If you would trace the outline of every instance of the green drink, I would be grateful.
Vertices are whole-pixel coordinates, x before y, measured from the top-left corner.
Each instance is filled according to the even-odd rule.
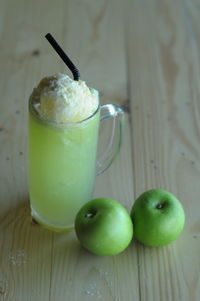
[[[91,198],[95,176],[96,168],[96,153],[99,119],[99,111],[94,116],[87,120],[75,125],[71,124],[63,128],[56,128],[40,122],[35,117],[30,115],[30,144],[29,171],[31,203],[32,215],[40,222],[54,225],[59,228],[72,228],[75,215],[82,204]]]
[[[81,207],[85,202],[89,201],[92,196],[93,189],[96,172],[96,155],[100,115],[100,109],[97,91],[88,88],[80,82],[75,83],[67,77],[63,75],[57,75],[53,77],[45,78],[33,92],[30,98],[29,107],[29,189],[31,209],[31,214],[36,221],[50,229],[57,231],[67,230],[73,228],[76,214]],[[115,118],[118,113],[116,106],[106,104],[105,109],[108,113],[104,115],[103,120],[113,116],[114,128],[115,126]],[[115,154],[118,150],[116,146],[116,151],[112,152],[112,156],[103,161],[102,170],[106,169],[112,162]],[[120,144],[121,132],[117,144]]]

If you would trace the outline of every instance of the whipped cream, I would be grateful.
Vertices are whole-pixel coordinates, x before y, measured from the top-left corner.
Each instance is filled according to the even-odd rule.
[[[42,79],[37,87],[33,90],[32,97],[32,101],[35,108],[40,116],[45,119],[51,121],[55,121],[59,123],[78,122],[87,118],[93,114],[96,110],[99,102],[98,97],[98,91],[94,89],[88,87],[84,81],[75,81],[65,74],[58,73],[49,77],[46,77]]]

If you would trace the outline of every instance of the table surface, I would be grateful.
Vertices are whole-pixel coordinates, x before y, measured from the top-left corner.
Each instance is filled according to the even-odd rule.
[[[40,1],[4,0],[0,3],[1,67],[0,138],[0,247],[0,301],[64,301],[104,300],[109,301],[155,300],[170,301],[199,300],[200,296],[200,119],[200,2],[196,0],[109,0]],[[102,103],[115,103],[121,105],[126,113],[126,126],[123,144],[120,154],[108,171],[97,177],[94,195],[108,197],[119,200],[129,211],[135,199],[145,190],[153,188],[161,188],[172,192],[182,201],[186,214],[186,225],[183,233],[173,244],[159,248],[146,247],[134,241],[126,251],[116,256],[108,257],[95,256],[86,251],[79,245],[74,232],[57,234],[47,230],[31,222],[28,199],[27,170],[27,111],[29,94],[43,76],[61,72],[66,72],[66,68],[43,37],[47,32],[51,32],[79,67],[83,79],[91,86],[100,90]]]

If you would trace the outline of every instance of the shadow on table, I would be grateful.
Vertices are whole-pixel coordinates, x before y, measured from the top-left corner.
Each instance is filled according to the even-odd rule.
[[[22,203],[3,213],[0,213],[0,230],[1,238],[3,238],[3,245],[10,245],[9,251],[21,254],[25,253],[30,255],[26,255],[31,257],[39,255],[40,259],[45,257],[52,256],[52,249],[62,248],[63,252],[67,252],[71,249],[78,251],[80,250],[80,246],[75,236],[74,231],[66,232],[59,233],[51,231],[34,222],[31,217],[30,212],[29,202],[27,201]]]
[[[86,300],[85,296],[89,290],[90,292],[98,297],[97,289],[107,296],[107,283],[114,283],[114,274],[109,272],[119,268],[124,264],[119,264],[121,260],[126,266],[126,259],[127,253],[123,253],[119,255],[121,259],[119,260],[117,256],[110,257],[96,256],[88,252],[81,247],[77,239],[74,231],[63,233],[56,233],[46,229],[37,224],[33,223],[30,214],[29,204],[28,201],[22,203],[5,213],[0,215],[0,234],[1,252],[0,262],[2,262],[3,272],[0,271],[0,300],[2,295],[6,297],[6,300],[20,300],[24,301],[28,299],[14,299],[20,292],[31,294],[31,300],[41,300],[40,295],[45,300],[49,300],[49,294],[52,294],[52,300],[56,300],[57,296],[61,289],[64,297],[70,291],[75,291],[79,289],[80,300]],[[129,249],[129,258],[136,257],[136,249],[134,247]],[[96,280],[97,286],[91,287],[91,284]]]
[[[63,233],[56,233],[46,229],[39,225],[34,223],[30,214],[29,202],[26,201],[8,210],[0,213],[0,241],[1,249],[0,264],[1,268],[0,273],[0,300],[2,296],[6,297],[6,300],[28,300],[26,299],[21,299],[21,294],[19,299],[15,299],[19,292],[31,293],[32,299],[30,300],[38,300],[40,295],[45,296],[43,300],[47,300],[51,283],[51,279],[54,270],[62,271],[64,265],[68,271],[68,265],[73,261],[72,258],[81,252],[81,248],[75,236],[74,231]]]

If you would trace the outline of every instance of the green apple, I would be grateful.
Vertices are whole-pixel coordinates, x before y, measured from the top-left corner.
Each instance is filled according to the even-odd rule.
[[[118,202],[114,200],[106,198],[100,198],[89,201],[85,204],[80,210],[77,215],[75,221],[75,228],[76,234],[82,246],[91,252],[97,255],[115,255],[123,251],[128,246],[132,239],[133,235],[133,226],[132,221],[129,214],[125,208]]]
[[[183,230],[185,220],[185,216],[183,208],[179,200],[172,194],[164,190],[158,189],[153,189],[143,193],[143,194],[138,197],[133,206],[131,212],[131,217],[133,222],[134,228],[134,233],[137,240],[145,245],[150,246],[156,247],[166,245],[170,243],[176,239]]]

